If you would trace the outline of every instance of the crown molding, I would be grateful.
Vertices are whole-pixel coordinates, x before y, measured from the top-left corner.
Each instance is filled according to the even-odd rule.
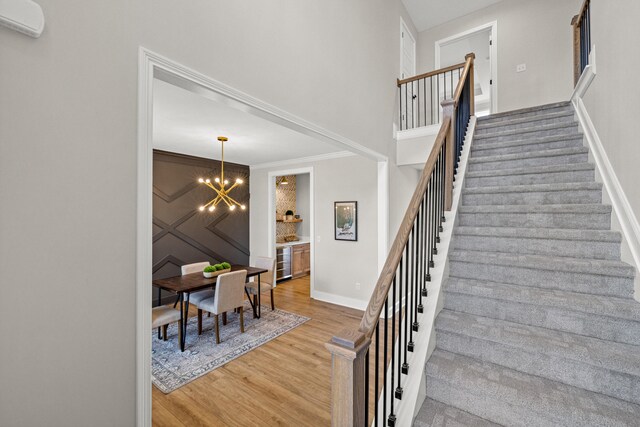
[[[355,156],[355,153],[348,151],[341,151],[318,155],[285,160],[273,162],[262,163],[260,164],[250,165],[250,170],[265,169],[296,165],[304,163],[315,163],[315,162],[328,160],[347,157]]]

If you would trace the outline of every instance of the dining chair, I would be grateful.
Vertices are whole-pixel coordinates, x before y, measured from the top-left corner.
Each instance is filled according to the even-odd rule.
[[[165,342],[167,339],[167,328],[169,324],[176,322],[178,323],[178,343],[180,343],[182,339],[182,324],[180,312],[179,310],[168,306],[158,306],[152,308],[152,329],[158,328],[162,327],[162,337]]]
[[[188,294],[187,298],[189,303],[194,305],[197,308],[202,301],[209,298],[213,298],[215,294],[213,289],[207,289],[199,291]],[[204,268],[211,264],[208,262],[199,262],[181,266],[181,274],[183,275],[190,274],[198,272],[202,273]]]
[[[271,309],[275,310],[274,297],[274,291],[276,280],[275,274],[276,272],[276,262],[275,258],[263,257],[260,256],[255,258],[254,264],[252,266],[254,267],[267,269],[269,271],[260,275],[260,291],[270,290]],[[245,285],[247,292],[253,295],[254,307],[257,303],[257,293],[258,295],[257,279],[250,278],[251,281],[247,282]]]
[[[239,314],[240,331],[244,334],[244,286],[246,279],[247,270],[242,270],[234,272],[225,273],[218,276],[216,286],[214,298],[210,298],[200,302],[198,309],[198,333],[202,334],[202,312],[206,311],[213,314],[214,320],[216,344],[220,343],[219,325],[218,316],[223,314],[223,324],[226,324],[226,314],[228,311],[237,310]]]

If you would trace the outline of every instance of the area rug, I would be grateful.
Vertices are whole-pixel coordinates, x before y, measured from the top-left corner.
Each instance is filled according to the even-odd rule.
[[[177,338],[178,332],[177,324],[170,325],[168,329],[168,341],[158,340],[156,330],[153,331],[152,346],[152,380],[154,385],[164,393],[169,393],[227,363],[306,322],[309,318],[277,309],[273,312],[270,307],[262,306],[261,319],[254,319],[248,302],[245,308],[245,333],[239,333],[239,314],[229,312],[227,325],[222,325],[222,320],[220,316],[220,344],[215,344],[214,317],[203,316],[203,335],[197,335],[197,317],[189,318],[185,352],[180,352]]]

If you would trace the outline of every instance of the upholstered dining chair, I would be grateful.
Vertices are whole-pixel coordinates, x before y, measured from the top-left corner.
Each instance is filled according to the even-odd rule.
[[[167,328],[169,324],[176,322],[178,323],[178,343],[180,343],[182,339],[182,322],[179,310],[168,306],[158,306],[152,308],[152,329],[154,329],[162,327],[162,337],[165,342],[167,339]]]
[[[218,316],[223,314],[223,324],[226,324],[226,312],[238,309],[239,315],[240,331],[244,334],[244,286],[246,279],[247,270],[238,270],[240,271],[225,273],[217,276],[217,280],[215,292],[215,297],[201,301],[198,310],[198,333],[202,334],[202,312],[206,311],[213,314],[214,320],[216,344],[220,343],[219,325]]]
[[[215,294],[213,289],[207,289],[191,293],[188,296],[188,302],[198,308],[201,301],[209,298],[213,298]],[[199,262],[181,266],[181,274],[183,275],[190,274],[198,272],[202,273],[204,268],[211,264],[208,262]]]
[[[260,275],[260,292],[268,290],[270,292],[271,308],[273,310],[275,309],[274,298],[274,291],[276,280],[276,260],[273,258],[259,256],[255,258],[255,260],[252,266],[254,267],[267,269],[269,271]],[[257,279],[252,278],[245,285],[248,293],[253,295],[254,307],[257,303],[257,293],[258,295]]]

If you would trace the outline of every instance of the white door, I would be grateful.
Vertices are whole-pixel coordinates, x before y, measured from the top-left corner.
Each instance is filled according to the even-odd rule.
[[[401,46],[400,80],[411,77],[416,75],[416,43],[414,38],[404,21],[401,18],[400,38]],[[415,123],[414,105],[416,97],[416,89],[414,84],[407,84],[400,87],[401,95],[400,93],[401,129],[408,129],[417,127],[417,123]]]

